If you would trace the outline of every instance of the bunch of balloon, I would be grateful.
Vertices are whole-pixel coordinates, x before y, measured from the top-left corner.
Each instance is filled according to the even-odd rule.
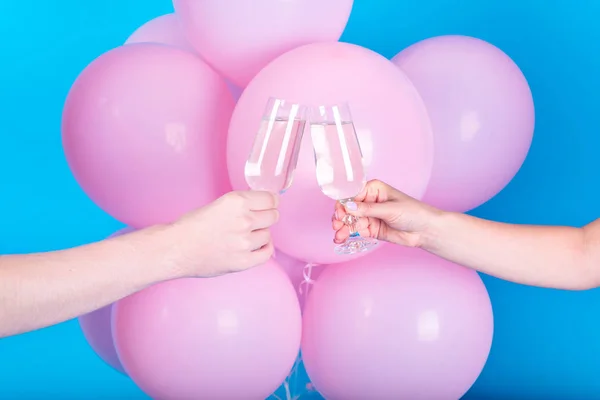
[[[351,103],[363,154],[363,162],[370,177],[380,179],[410,195],[447,210],[466,211],[484,203],[498,193],[517,173],[527,154],[533,136],[534,115],[532,95],[522,72],[508,56],[489,43],[470,37],[448,36],[429,39],[407,48],[390,61],[365,48],[343,43],[320,43],[307,45],[287,52],[264,67],[246,87],[234,111],[230,125],[227,152],[230,179],[234,188],[244,188],[243,165],[254,137],[245,127],[258,125],[262,106],[270,95],[307,104],[332,104],[342,99]],[[491,303],[484,284],[476,272],[419,251],[381,245],[379,249],[349,257],[337,255],[332,249],[330,217],[333,209],[332,201],[323,196],[314,178],[316,172],[311,146],[303,141],[293,185],[280,200],[281,220],[273,230],[277,249],[307,263],[327,265],[309,293],[303,316],[302,358],[314,388],[328,399],[366,398],[375,399],[458,399],[468,391],[483,369],[492,345],[493,319]],[[355,78],[369,76],[367,81]]]
[[[110,215],[134,229],[174,220],[188,211],[211,202],[231,189],[227,173],[226,152],[227,132],[234,106],[248,80],[266,64],[287,51],[305,44],[338,40],[349,18],[353,0],[334,0],[324,8],[316,0],[299,2],[260,0],[252,3],[252,12],[248,14],[243,1],[223,2],[175,1],[176,13],[159,16],[136,29],[125,41],[91,62],[76,79],[65,102],[62,127],[65,155],[75,178],[89,197]],[[304,264],[282,253],[277,258],[248,272],[206,280],[177,280],[153,287],[79,318],[82,330],[91,347],[107,364],[130,377],[141,389],[154,398],[222,398],[253,399],[269,397],[285,381],[289,381],[300,348],[302,283]],[[238,24],[239,19],[254,15],[246,24]],[[230,58],[219,61],[214,57],[226,53]],[[270,24],[274,14],[278,15],[279,25]],[[285,396],[294,398],[287,385]]]
[[[108,213],[134,229],[171,221],[192,209],[207,204],[231,189],[246,189],[244,166],[268,97],[279,97],[306,104],[350,102],[367,174],[442,209],[463,212],[478,206],[499,193],[520,169],[531,144],[534,121],[533,101],[527,82],[516,64],[498,48],[481,40],[462,36],[434,37],[412,45],[390,60],[364,47],[338,41],[348,21],[353,0],[235,0],[217,1],[173,0],[175,13],[161,16],[139,27],[123,44],[95,59],[77,78],[66,101],[63,117],[64,150],[73,173],[87,195]],[[280,199],[280,222],[271,230],[277,250],[275,259],[250,271],[206,280],[184,279],[153,286],[79,320],[91,346],[108,364],[125,373],[152,398],[256,399],[270,397],[294,400],[313,388],[327,399],[459,399],[474,383],[487,361],[493,338],[493,315],[489,297],[478,273],[415,249],[402,249],[381,243],[374,251],[346,257],[333,252],[331,221],[334,202],[323,195],[315,179],[315,165],[309,135],[303,135],[293,186]],[[300,368],[299,349],[311,384],[289,384]]]

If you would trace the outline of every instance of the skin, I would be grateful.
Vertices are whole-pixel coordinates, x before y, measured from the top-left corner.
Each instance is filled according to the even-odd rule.
[[[494,222],[459,213],[441,211],[415,199],[380,181],[370,181],[363,192],[345,207],[336,203],[332,224],[335,243],[342,243],[349,236],[349,228],[341,221],[348,213],[359,218],[355,226],[360,235],[410,247],[417,247],[456,263],[502,279],[526,285],[569,290],[585,290],[600,286],[600,218],[582,228],[556,226],[518,225]]]
[[[65,321],[100,308],[154,284],[173,279],[189,277],[207,278],[245,270],[266,262],[274,252],[269,229],[278,219],[278,197],[267,192],[248,191],[228,193],[214,202],[189,214],[172,224],[157,226],[107,240],[67,250],[36,254],[0,256],[0,337],[23,333]]]

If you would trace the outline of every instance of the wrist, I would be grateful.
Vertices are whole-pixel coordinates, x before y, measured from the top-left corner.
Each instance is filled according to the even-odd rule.
[[[181,259],[180,242],[178,239],[177,227],[173,224],[166,225],[157,225],[134,232],[128,235],[125,239],[129,241],[137,253],[141,254],[142,273],[147,277],[148,285],[154,284],[169,280],[185,277],[185,270]]]
[[[443,237],[443,232],[447,229],[445,228],[448,224],[448,220],[452,218],[453,213],[431,208],[428,212],[427,222],[420,236],[419,247],[429,252],[436,252],[439,248],[439,244]]]

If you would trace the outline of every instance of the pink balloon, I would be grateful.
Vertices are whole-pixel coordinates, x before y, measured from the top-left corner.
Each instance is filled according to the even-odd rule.
[[[415,85],[425,102],[433,127],[435,146],[434,164],[430,184],[423,200],[445,210],[464,212],[481,205],[496,195],[511,181],[525,160],[531,144],[534,130],[534,106],[531,91],[525,78],[515,63],[503,52],[485,41],[465,36],[441,36],[422,41],[409,47],[393,58],[393,62],[403,70]]]
[[[155,18],[147,22],[134,31],[131,36],[127,39],[126,44],[139,43],[157,43],[177,47],[195,53],[195,51],[186,38],[179,20],[175,13],[170,13]]]
[[[63,144],[67,159],[75,177],[86,193],[103,209],[118,220],[136,228],[172,221],[186,212],[209,202],[231,189],[227,181],[225,151],[226,132],[234,102],[225,82],[199,58],[188,52],[172,47],[145,43],[121,46],[104,54],[91,63],[77,78],[67,98],[63,115]]]
[[[119,372],[126,374],[117,354],[114,344],[111,330],[112,304],[90,313],[84,315],[78,318],[79,325],[89,345],[102,360],[110,366]]]
[[[182,26],[176,14],[171,13],[157,17],[149,21],[137,29],[127,40],[124,44],[141,43],[154,43],[167,45],[175,47],[197,54],[195,50],[191,45],[185,36]],[[226,82],[235,102],[239,99],[242,89],[227,81]]]
[[[309,105],[349,102],[361,145],[368,177],[381,179],[417,198],[423,195],[429,178],[433,152],[432,136],[425,108],[417,92],[405,75],[388,60],[373,51],[354,45],[343,43],[322,43],[304,46],[284,54],[262,70],[244,91],[234,111],[229,130],[227,153],[229,175],[233,186],[239,189],[245,188],[244,167],[269,96],[274,96]],[[335,255],[331,222],[335,202],[322,193],[316,181],[314,156],[310,136],[305,133],[292,186],[281,198],[280,207],[281,218],[272,230],[276,247],[292,257],[307,262],[326,264],[348,261],[349,256]]]
[[[263,265],[244,272],[208,279],[187,279],[171,281],[148,288],[117,303],[115,307],[113,329],[118,354],[129,375],[142,390],[154,399],[264,399],[274,392],[287,376],[298,354],[301,335],[301,317],[297,298],[289,279],[273,260]]]
[[[173,0],[175,11],[180,17],[189,40],[202,56],[222,74],[240,87],[245,87],[256,74],[271,61],[288,51],[305,44],[337,41],[345,28],[353,5],[353,0],[223,0],[217,1]]]
[[[389,246],[373,255],[343,264],[328,266],[314,286],[307,303],[303,320],[302,354],[307,372],[317,390],[328,400],[364,399],[457,400],[474,384],[484,366],[491,347],[493,332],[493,318],[491,305],[485,286],[476,272],[441,259],[419,250]]]
[[[126,373],[119,359],[114,345],[111,328],[111,321],[113,304],[112,304],[79,317],[78,320],[80,327],[89,345],[100,358],[114,369],[126,375]],[[111,234],[108,238],[116,237],[134,231],[128,227]]]
[[[230,91],[236,103],[238,101],[241,96],[243,89],[235,85],[228,81],[227,80],[227,84]]]

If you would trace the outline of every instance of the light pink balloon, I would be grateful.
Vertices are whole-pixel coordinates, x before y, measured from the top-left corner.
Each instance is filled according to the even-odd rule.
[[[442,36],[425,40],[412,45],[393,58],[393,62],[403,70],[415,85],[426,104],[434,132],[435,154],[432,176],[424,201],[446,210],[464,212],[481,205],[496,195],[511,181],[525,160],[531,144],[534,130],[534,106],[531,92],[527,82],[520,69],[505,53],[485,41],[465,36]]]
[[[241,88],[228,81],[227,80],[227,84],[230,91],[236,103],[239,99],[243,91]]]
[[[134,31],[124,44],[141,43],[157,43],[177,47],[195,53],[195,51],[186,38],[179,20],[176,14],[170,13],[155,18],[147,22]]]
[[[242,272],[209,279],[185,279],[166,282],[146,289],[117,303],[114,310],[113,334],[120,359],[133,381],[153,399],[265,399],[278,388],[290,371],[298,354],[301,335],[301,320],[299,304],[293,287],[281,267],[272,260],[264,265]]]
[[[172,221],[186,212],[209,202],[231,189],[227,179],[225,154],[226,132],[234,105],[234,101],[223,79],[199,58],[188,52],[172,47],[144,43],[121,46],[104,54],[91,63],[78,77],[70,91],[63,112],[63,144],[67,159],[76,179],[93,201],[115,218],[135,228]]]
[[[100,358],[107,364],[119,372],[126,374],[124,369],[119,360],[114,344],[111,329],[111,322],[113,303],[107,306],[90,313],[84,315],[78,318],[79,325],[89,345]]]
[[[359,138],[369,179],[381,179],[417,198],[423,195],[429,178],[433,153],[432,135],[425,108],[416,90],[406,76],[388,60],[374,52],[356,45],[341,43],[322,43],[304,46],[284,54],[262,70],[244,91],[234,111],[229,130],[227,153],[229,175],[233,186],[238,189],[247,188],[244,176],[244,165],[248,156],[269,96],[274,96],[308,105],[331,104],[345,101],[349,103]],[[315,177],[315,164],[310,134],[305,133],[292,186],[280,199],[280,219],[272,230],[275,245],[278,249],[296,259],[319,264],[328,264],[347,261],[349,256],[335,255],[331,219],[334,209],[334,201],[321,192]]]
[[[180,21],[176,14],[171,13],[157,17],[149,21],[137,29],[127,40],[125,44],[140,43],[154,43],[167,45],[177,47],[190,52],[197,54],[195,50],[190,44],[185,35]],[[235,101],[239,99],[242,89],[226,80],[229,89]]]
[[[187,36],[191,43],[205,59],[226,77],[240,87],[245,87],[256,74],[266,65],[280,55],[299,46],[312,43],[337,41],[344,30],[351,12],[353,0],[221,0],[217,1],[173,0],[174,9],[181,19]]]
[[[114,369],[124,374],[127,374],[120,362],[114,345],[111,328],[112,309],[113,305],[111,304],[107,306],[79,317],[78,320],[80,327],[89,345],[100,358]],[[108,238],[116,237],[134,231],[128,227],[111,234]]]
[[[364,399],[457,400],[471,387],[484,367],[491,347],[493,332],[493,318],[491,305],[485,286],[476,272],[446,261],[419,250],[388,246],[375,254],[343,264],[328,266],[319,278],[309,296],[303,319],[302,355],[307,372],[316,389],[328,400]]]

